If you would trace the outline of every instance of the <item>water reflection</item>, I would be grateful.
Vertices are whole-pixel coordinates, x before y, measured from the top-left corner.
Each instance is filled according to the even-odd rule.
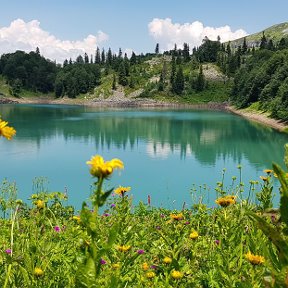
[[[199,185],[208,184],[213,192],[215,183],[221,179],[221,172],[224,167],[231,171],[230,179],[237,171],[237,166],[240,162],[244,166],[243,180],[258,179],[264,168],[270,168],[273,161],[283,165],[284,144],[288,141],[288,136],[277,132],[271,129],[228,113],[214,111],[166,110],[122,110],[96,109],[84,107],[52,105],[0,105],[0,115],[16,128],[17,134],[13,141],[1,141],[0,146],[1,161],[0,170],[1,177],[7,177],[20,183],[25,183],[21,189],[27,196],[31,194],[31,181],[36,176],[45,176],[54,183],[57,191],[68,187],[73,206],[80,206],[84,196],[90,195],[88,184],[91,179],[85,161],[97,153],[103,155],[105,159],[120,158],[126,165],[121,178],[111,179],[110,187],[114,185],[133,186],[135,201],[145,201],[150,194],[153,202],[168,207],[168,203],[182,207],[183,202],[190,203],[192,198],[189,192],[193,184]],[[213,204],[214,195],[208,194]]]
[[[64,106],[56,105],[52,106],[24,105],[2,105],[0,112],[3,118],[8,119],[18,131],[14,142],[20,142],[22,147],[28,140],[31,146],[31,141],[35,142],[39,148],[42,142],[52,138],[64,137],[65,141],[74,140],[95,143],[95,149],[114,147],[133,150],[141,140],[146,143],[146,151],[149,156],[155,158],[167,158],[170,154],[179,153],[181,159],[193,154],[201,164],[214,165],[219,157],[230,157],[236,162],[240,162],[244,159],[257,166],[261,159],[265,159],[265,162],[270,163],[283,158],[283,146],[288,140],[286,135],[278,133],[273,130],[243,119],[237,116],[226,113],[209,111],[160,111],[154,110],[150,111],[140,110],[96,110],[84,107]]]

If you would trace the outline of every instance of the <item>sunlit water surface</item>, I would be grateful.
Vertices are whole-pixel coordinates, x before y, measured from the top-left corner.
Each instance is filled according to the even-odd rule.
[[[93,181],[86,163],[92,155],[101,154],[106,161],[117,157],[125,163],[125,169],[120,173],[116,172],[106,184],[107,188],[120,186],[132,186],[131,193],[135,204],[142,200],[145,204],[150,194],[152,206],[181,209],[184,203],[188,207],[200,200],[214,207],[216,183],[222,179],[223,168],[225,170],[224,189],[229,191],[233,176],[237,177],[235,185],[239,184],[239,170],[237,166],[241,163],[242,180],[244,184],[244,195],[248,196],[249,180],[260,180],[259,176],[263,175],[263,169],[270,168],[273,161],[283,166],[283,146],[288,140],[288,136],[230,113],[215,111],[186,110],[100,109],[79,106],[47,105],[0,105],[0,115],[18,130],[16,136],[11,142],[0,138],[0,149],[1,161],[0,170],[1,180],[6,178],[10,181],[16,181],[19,190],[18,197],[26,200],[33,192],[33,182],[36,177],[45,177],[50,181],[47,185],[50,191],[67,191],[69,198],[68,203],[80,208],[83,201],[89,197]]]

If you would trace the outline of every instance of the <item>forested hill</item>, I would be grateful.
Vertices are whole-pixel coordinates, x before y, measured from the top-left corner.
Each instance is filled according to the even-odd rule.
[[[220,37],[216,42],[205,37],[199,47],[191,47],[185,42],[181,48],[175,45],[174,49],[160,53],[159,43],[156,45],[154,53],[137,55],[133,52],[130,58],[120,50],[116,53],[97,48],[94,55],[80,55],[75,59],[67,59],[61,65],[44,58],[38,48],[30,53],[18,51],[1,55],[0,60],[0,95],[20,97],[27,95],[41,95],[45,94],[58,98],[63,97],[97,99],[106,99],[120,93],[126,97],[141,97],[189,103],[223,102],[230,100],[239,107],[245,107],[255,102],[263,109],[272,111],[274,117],[288,120],[288,62],[288,48],[287,31],[288,23],[282,23],[266,30],[254,35],[253,41],[248,40],[250,36],[233,42],[221,43]],[[267,37],[273,35],[272,39]]]

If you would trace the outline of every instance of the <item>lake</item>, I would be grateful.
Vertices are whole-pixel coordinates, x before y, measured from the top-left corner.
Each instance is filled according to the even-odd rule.
[[[189,207],[200,198],[210,206],[214,206],[216,182],[222,179],[223,168],[227,169],[225,175],[224,188],[229,190],[234,175],[238,178],[235,182],[239,184],[239,171],[237,167],[241,163],[242,180],[245,185],[244,193],[248,194],[249,180],[260,180],[259,176],[264,175],[263,169],[270,168],[273,161],[283,166],[284,145],[288,140],[288,135],[280,133],[272,129],[230,113],[215,111],[159,109],[103,109],[79,106],[53,105],[6,105],[0,105],[0,116],[17,130],[17,136],[11,141],[0,139],[1,164],[0,169],[1,180],[6,178],[17,183],[19,197],[25,201],[33,192],[33,178],[38,177],[47,177],[49,191],[67,191],[69,198],[68,203],[79,209],[83,201],[89,197],[93,180],[90,175],[86,161],[96,154],[101,154],[106,161],[117,157],[124,162],[125,168],[120,173],[116,172],[106,184],[107,188],[121,186],[131,186],[131,192],[135,205],[140,201],[146,203],[149,194],[153,206],[180,209],[184,203]]]

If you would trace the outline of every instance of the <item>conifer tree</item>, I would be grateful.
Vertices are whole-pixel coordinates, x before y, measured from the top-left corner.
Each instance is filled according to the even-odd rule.
[[[159,43],[157,43],[155,49],[155,54],[159,54]]]
[[[113,73],[113,77],[112,86],[112,90],[116,90],[116,77],[115,73]]]
[[[102,48],[101,57],[101,64],[105,64],[106,60],[105,50],[103,49]]]
[[[247,46],[246,37],[244,37],[242,47],[242,54],[246,54],[247,52],[248,47]]]
[[[264,31],[263,31],[260,44],[260,49],[266,49],[267,47],[267,39],[265,35]]]
[[[202,65],[200,65],[199,72],[198,77],[197,75],[196,83],[195,87],[197,91],[203,91],[205,87],[205,78],[203,73],[203,69]]]
[[[95,61],[94,60],[95,64],[100,64],[101,62],[100,50],[99,47],[96,48]],[[104,54],[105,56],[105,53]]]
[[[184,89],[184,84],[185,84],[184,80],[184,76],[182,66],[179,66],[179,67],[177,71],[174,83],[173,87],[174,86],[173,92],[174,92],[179,95],[182,94],[182,93]]]

